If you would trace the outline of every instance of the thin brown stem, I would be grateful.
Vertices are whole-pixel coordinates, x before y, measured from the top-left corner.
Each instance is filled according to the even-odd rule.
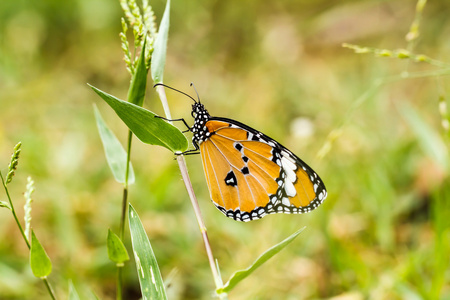
[[[183,155],[178,155],[177,160],[181,173],[183,181],[187,190],[199,227],[204,243],[206,251],[212,274],[214,278],[216,289],[222,288],[223,284],[218,271],[213,255],[211,247],[209,241],[206,227],[202,218],[200,208],[193,189],[189,176],[187,168],[185,159]],[[167,119],[172,119],[168,105],[166,96],[165,91],[163,86],[160,85],[156,87],[156,90],[162,103],[165,113]],[[221,299],[227,299],[227,295],[224,294],[219,295]]]

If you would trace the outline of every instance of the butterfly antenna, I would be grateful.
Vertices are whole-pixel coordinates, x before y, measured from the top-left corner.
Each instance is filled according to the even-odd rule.
[[[171,89],[184,95],[188,97],[193,100],[193,101],[197,103],[197,101],[192,97],[186,93],[183,92],[174,88],[161,83],[158,83],[153,86],[155,88],[157,86],[163,86],[167,88]]]
[[[198,92],[197,91],[194,84],[191,82],[190,87],[191,85],[194,89],[196,93],[198,99],[198,103],[201,103]]]

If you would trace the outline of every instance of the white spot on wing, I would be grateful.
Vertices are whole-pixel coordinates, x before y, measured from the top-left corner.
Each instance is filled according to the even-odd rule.
[[[283,168],[287,176],[287,180],[285,181],[295,182],[296,180],[296,175],[294,171],[295,169],[295,165],[293,164],[288,160],[284,157],[281,159]]]
[[[292,182],[290,181],[286,181],[285,184],[285,189],[286,195],[290,197],[294,197],[296,194],[296,190]]]
[[[291,204],[288,198],[287,197],[283,197],[282,200],[282,204],[286,206],[290,206]]]
[[[284,168],[288,168],[292,170],[296,170],[297,168],[295,164],[286,156],[282,156],[281,160]]]
[[[291,163],[295,165],[295,163],[296,163],[294,158],[292,157],[292,153],[287,152],[286,150],[282,150],[281,152],[281,156],[282,154],[283,158],[288,159]],[[296,167],[295,168],[296,170]]]

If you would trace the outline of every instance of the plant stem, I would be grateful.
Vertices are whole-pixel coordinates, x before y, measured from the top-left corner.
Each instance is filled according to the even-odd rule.
[[[132,142],[132,134],[131,130],[128,131],[127,150],[127,157],[126,164],[125,179],[123,191],[122,206],[122,210],[120,222],[120,238],[123,242],[124,238],[125,228],[125,223],[127,214],[128,204],[128,183],[130,167],[131,146]],[[123,267],[117,267],[117,277],[116,300],[122,300],[122,273]]]
[[[7,196],[8,200],[10,204],[11,211],[16,222],[18,226],[24,240],[29,250],[31,250],[31,246],[29,241],[19,221],[17,216],[10,196],[9,191],[3,177],[2,173],[0,171],[0,177]],[[54,300],[56,300],[56,297],[52,288],[50,284],[47,279],[48,278],[41,278],[41,279],[44,283],[49,293],[51,298]]]
[[[121,300],[122,298],[122,271],[123,267],[121,267],[117,266],[117,278],[116,295],[116,299]]]
[[[351,122],[354,111],[366,101],[375,95],[378,90],[383,86],[387,84],[407,79],[425,78],[443,76],[450,76],[450,68],[443,68],[445,69],[427,71],[407,72],[406,71],[399,74],[390,76],[383,78],[375,80],[369,88],[355,100],[349,108],[346,114],[345,113],[345,118],[338,127],[330,132],[327,138],[327,140],[318,152],[317,157],[318,159],[322,159],[331,151],[332,145],[339,135],[339,133],[345,125]]]
[[[190,198],[199,227],[204,243],[212,274],[214,278],[216,289],[223,288],[223,283],[216,266],[207,234],[207,229],[203,221],[201,214],[200,208],[193,189],[189,176],[184,156],[182,155],[178,155],[177,160],[185,186],[188,192],[189,198]]]
[[[50,284],[47,279],[48,278],[41,278],[46,286],[47,289],[50,295],[53,300],[56,300],[56,298],[54,294],[54,292]]]
[[[1,172],[0,173],[0,177],[8,199],[10,204],[11,211],[15,220],[24,239],[27,245],[28,249],[31,249],[31,246],[26,236],[22,226],[21,225],[20,221],[19,221],[15,211],[14,206],[11,199],[8,188],[7,187]]]
[[[125,175],[125,179],[123,192],[122,207],[122,211],[120,223],[120,239],[123,240],[124,236],[125,224],[127,212],[128,204],[128,185],[130,161],[131,151],[132,137],[132,133],[129,129],[128,133],[127,152],[126,168]]]
[[[222,279],[221,279],[216,265],[214,259],[208,237],[207,230],[202,218],[200,208],[197,201],[189,176],[187,168],[185,159],[183,155],[177,155],[177,160],[181,173],[186,188],[193,207],[194,211],[204,243],[206,251],[212,274],[214,278],[216,289],[222,288],[223,286]],[[168,105],[166,96],[165,91],[163,86],[157,86],[156,90],[162,103],[165,113],[167,119],[172,119]],[[218,296],[222,299],[227,299],[227,294],[221,294]]]

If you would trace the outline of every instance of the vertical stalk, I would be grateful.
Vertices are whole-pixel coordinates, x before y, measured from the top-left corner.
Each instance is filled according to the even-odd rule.
[[[131,130],[128,131],[127,150],[127,157],[126,164],[125,179],[123,191],[122,204],[122,210],[120,222],[120,238],[123,242],[124,238],[125,228],[128,205],[128,185],[130,162],[131,150],[132,138],[132,134]],[[117,276],[116,299],[118,300],[122,300],[122,283],[123,285],[122,274],[123,266],[117,266]]]
[[[184,156],[182,155],[178,155],[177,160],[181,173],[183,181],[188,192],[189,198],[190,198],[199,227],[204,243],[208,259],[217,289],[222,288],[223,284],[216,266],[212,252],[207,233],[207,229],[203,221],[199,205],[194,192],[189,176]]]
[[[189,176],[184,156],[182,155],[177,155],[177,161],[181,172],[182,178],[188,193],[199,227],[204,243],[206,251],[212,274],[214,278],[216,289],[222,288],[223,286],[222,279],[221,279],[216,265],[214,259],[208,237],[207,230],[202,218],[200,208],[197,201]],[[165,112],[166,118],[170,120],[172,118],[171,116],[166,97],[164,87],[160,85],[156,87],[156,91],[158,94],[163,106]],[[221,294],[218,296],[222,299],[227,299],[227,294]]]
[[[132,137],[132,133],[129,129],[128,133],[127,148],[127,157],[126,164],[125,179],[123,192],[122,205],[122,211],[120,223],[120,239],[123,240],[124,236],[124,231],[127,212],[128,204],[128,185],[129,173],[130,161],[131,151]]]
[[[16,222],[23,237],[23,238],[27,245],[28,249],[31,249],[31,246],[26,236],[22,226],[17,216],[10,196],[9,191],[7,187],[1,172],[0,173],[0,177],[8,199],[10,204],[11,211]]]

